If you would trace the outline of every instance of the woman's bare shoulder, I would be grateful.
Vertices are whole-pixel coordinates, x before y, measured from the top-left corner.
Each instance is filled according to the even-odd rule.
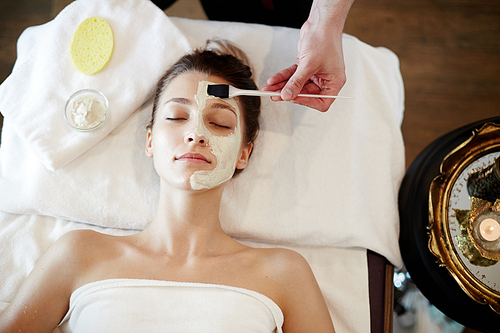
[[[109,236],[92,230],[74,230],[63,235],[55,242],[53,246],[55,249],[69,254],[76,259],[80,256],[86,257],[94,252],[100,251],[102,247],[109,246],[110,242],[104,241],[111,236]]]
[[[307,260],[299,253],[292,250],[280,248],[275,248],[271,249],[260,249],[261,263],[261,267],[265,273],[267,278],[272,279],[274,291],[279,291],[274,297],[286,317],[283,329],[284,332],[297,332],[299,327],[307,328],[307,331],[322,332],[334,332],[329,312],[322,294],[313,272]]]
[[[257,248],[249,250],[250,257],[253,258],[251,267],[254,276],[257,280],[264,281],[264,285],[272,287],[275,290],[281,290],[288,294],[288,290],[305,283],[311,284],[315,284],[315,280],[314,275],[306,259],[299,253],[290,249],[280,248]]]
[[[112,236],[101,233],[93,230],[85,229],[79,230],[74,230],[67,233],[63,235],[57,240],[55,244],[56,246],[71,247],[77,249],[82,246],[87,246],[89,245],[98,246],[102,245],[104,241]]]
[[[48,250],[42,257],[40,262],[60,266],[64,266],[66,271],[76,264],[88,253],[93,251],[95,243],[94,244],[93,237],[95,232],[88,230],[77,230],[75,231],[71,231],[61,236]],[[86,248],[89,251],[85,251]]]
[[[22,328],[25,332],[33,332],[50,331],[55,328],[68,309],[71,294],[79,283],[80,275],[84,271],[90,257],[96,254],[96,238],[101,237],[96,233],[89,231],[72,231],[62,236],[42,255],[29,275],[22,284],[8,308],[0,316],[0,330],[17,331]]]
[[[85,280],[86,273],[90,271],[98,263],[108,260],[110,255],[116,252],[116,246],[112,236],[89,230],[75,230],[62,235],[49,249],[42,257],[40,261],[42,265],[50,267],[50,270],[61,272],[67,277],[67,281],[72,281],[73,289],[81,284],[80,280]]]
[[[69,245],[72,244],[77,244],[81,242],[92,242],[94,241],[99,242],[106,238],[112,236],[105,234],[93,230],[87,229],[81,229],[77,230],[70,231],[61,236],[56,242],[57,242]]]
[[[302,275],[304,274],[309,276],[312,272],[306,259],[299,253],[293,250],[282,248],[268,248],[264,249],[255,249],[259,252],[258,255],[261,261],[262,268],[267,270],[272,273],[276,278],[285,279],[289,279],[291,273]]]

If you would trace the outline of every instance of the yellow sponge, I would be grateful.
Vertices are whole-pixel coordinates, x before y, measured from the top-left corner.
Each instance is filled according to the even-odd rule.
[[[114,43],[113,32],[108,22],[104,19],[97,17],[91,17],[86,19],[79,25],[74,34],[72,40],[70,50],[73,63],[77,70],[87,75],[92,75],[97,73],[105,67],[109,61],[113,51]]]

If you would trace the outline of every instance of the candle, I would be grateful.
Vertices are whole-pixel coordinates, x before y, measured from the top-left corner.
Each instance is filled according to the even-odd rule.
[[[483,239],[487,241],[494,241],[500,238],[500,224],[495,220],[491,218],[488,218],[480,222],[479,228],[480,234]]]

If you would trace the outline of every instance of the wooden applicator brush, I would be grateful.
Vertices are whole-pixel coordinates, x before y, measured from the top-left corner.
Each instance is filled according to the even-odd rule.
[[[247,90],[239,89],[229,85],[221,84],[217,84],[215,85],[208,85],[207,91],[208,95],[214,96],[220,98],[231,98],[242,95],[249,96],[281,96],[280,92],[275,92],[255,90]],[[333,98],[354,99],[354,97],[340,96],[325,95],[303,94],[299,94],[298,97],[328,98]]]

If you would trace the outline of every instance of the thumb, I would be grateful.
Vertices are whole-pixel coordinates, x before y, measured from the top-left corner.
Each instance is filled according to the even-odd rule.
[[[308,68],[308,66],[302,65],[301,67],[300,61],[296,70],[283,88],[281,92],[281,98],[286,101],[290,101],[297,97],[297,96],[301,91],[304,86],[315,73],[313,69]]]

